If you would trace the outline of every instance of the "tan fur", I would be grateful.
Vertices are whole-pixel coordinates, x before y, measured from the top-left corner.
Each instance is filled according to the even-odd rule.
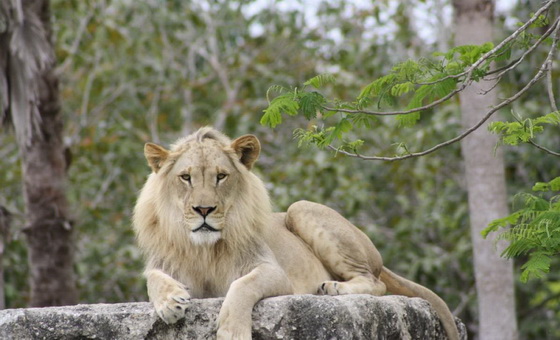
[[[174,323],[183,317],[190,298],[225,297],[218,319],[217,339],[251,339],[251,314],[254,304],[263,298],[277,295],[313,293],[333,295],[362,293],[382,295],[388,290],[396,294],[423,297],[431,303],[439,314],[450,339],[457,340],[458,334],[452,314],[442,300],[428,289],[398,276],[383,267],[381,256],[369,239],[349,222],[333,210],[322,205],[303,201],[293,204],[286,213],[272,213],[267,192],[261,180],[250,171],[260,152],[260,145],[255,136],[247,135],[233,141],[211,128],[203,128],[194,134],[179,140],[168,150],[154,144],[145,144],[145,155],[153,171],[141,192],[134,210],[134,227],[140,248],[145,252],[147,260],[145,275],[147,279],[148,294],[159,316],[167,323]]]

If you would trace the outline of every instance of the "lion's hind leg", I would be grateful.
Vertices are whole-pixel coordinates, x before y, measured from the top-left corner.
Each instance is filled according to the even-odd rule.
[[[333,280],[319,283],[317,290],[318,294],[332,295],[355,294],[362,294],[383,295],[386,291],[385,284],[379,280],[382,264],[381,256],[369,238],[334,210],[320,204],[304,201],[300,201],[291,205],[286,216],[286,222],[288,229],[301,238],[304,242],[308,244],[314,253],[318,257],[329,273],[333,276]]]

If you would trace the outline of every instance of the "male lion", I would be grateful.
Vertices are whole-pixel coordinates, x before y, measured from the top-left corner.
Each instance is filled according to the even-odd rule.
[[[260,144],[255,136],[246,135],[232,141],[220,132],[210,128],[203,128],[193,134],[180,139],[168,150],[148,142],[143,150],[152,171],[141,192],[134,210],[133,222],[139,245],[147,256],[146,278],[148,294],[158,315],[167,323],[174,323],[183,317],[189,298],[225,297],[218,318],[217,339],[251,339],[252,308],[258,301],[266,297],[291,294],[362,294],[383,295],[387,290],[395,294],[423,298],[429,301],[438,313],[450,340],[458,340],[459,336],[453,317],[443,300],[428,289],[394,274],[382,265],[382,258],[370,239],[335,211],[325,206],[305,201],[294,203],[286,213],[272,213],[269,198],[263,182],[250,171],[260,152]]]

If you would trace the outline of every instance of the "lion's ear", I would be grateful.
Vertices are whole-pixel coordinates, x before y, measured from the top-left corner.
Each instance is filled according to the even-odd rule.
[[[250,170],[257,159],[260,153],[260,149],[261,149],[259,140],[253,135],[245,135],[238,138],[233,141],[231,146],[238,156],[242,164],[245,164],[246,168]]]
[[[146,143],[144,147],[144,153],[149,165],[156,174],[161,168],[163,164],[169,155],[169,151],[162,147],[156,144],[150,143]]]

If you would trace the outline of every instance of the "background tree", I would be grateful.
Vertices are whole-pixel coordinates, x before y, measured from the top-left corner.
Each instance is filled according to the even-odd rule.
[[[49,1],[25,1],[1,2],[0,12],[4,25],[0,37],[0,76],[1,112],[4,117],[9,117],[15,129],[21,161],[27,224],[24,231],[27,236],[31,294],[30,306],[42,306],[76,304],[77,294],[73,272],[73,259],[72,224],[69,217],[68,206],[65,194],[66,172],[69,163],[66,157],[62,137],[62,117],[60,113],[60,107],[57,77],[54,72],[54,55],[51,35]]]
[[[481,233],[492,221],[508,214],[503,149],[495,149],[499,139],[488,131],[487,122],[470,135],[461,141],[462,153],[465,159],[465,173],[467,184],[471,237],[473,244],[473,259],[478,305],[480,330],[479,335],[480,339],[518,339],[514,287],[513,262],[499,257],[505,246],[501,245],[500,249],[496,249],[494,244],[484,239]],[[463,1],[453,0],[455,16],[455,45],[459,46],[473,44],[478,46],[493,40],[494,20],[494,1],[486,0],[473,0]],[[462,122],[464,130],[473,126],[485,116],[487,110],[498,103],[497,96],[498,90],[494,81],[473,83],[459,94]]]
[[[3,265],[4,251],[5,247],[9,242],[10,234],[11,214],[7,209],[0,205],[0,309],[6,309],[4,291],[4,269]]]

